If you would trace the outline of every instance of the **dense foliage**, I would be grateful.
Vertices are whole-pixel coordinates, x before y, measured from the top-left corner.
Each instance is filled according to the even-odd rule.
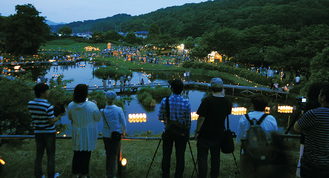
[[[120,77],[126,75],[126,76],[131,75],[132,75],[132,72],[128,69],[123,67],[115,66],[108,66],[104,67],[101,67],[94,71],[94,74],[99,78],[104,78],[105,76],[106,80],[108,77],[112,77],[110,78],[116,80],[120,79]]]
[[[18,5],[15,7],[16,11],[16,14],[10,16],[3,21],[4,25],[5,43],[5,49],[7,53],[12,53],[21,55],[24,54],[36,54],[36,53],[40,46],[46,43],[50,34],[50,30],[49,26],[45,22],[45,17],[39,16],[40,12],[39,13],[31,3],[26,5]]]

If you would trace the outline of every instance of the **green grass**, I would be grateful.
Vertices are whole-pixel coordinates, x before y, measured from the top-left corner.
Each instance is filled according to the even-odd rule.
[[[24,140],[15,140],[11,143],[7,143],[1,146],[0,149],[1,158],[5,160],[6,164],[3,168],[3,172],[0,177],[9,177],[18,178],[33,177],[34,162],[35,156],[35,143],[34,139],[26,139]],[[128,160],[126,172],[126,177],[145,177],[155,151],[160,140],[124,140],[122,143],[122,156]],[[71,170],[73,154],[72,144],[70,139],[56,139],[56,172],[59,172],[61,176],[65,178],[71,176]],[[90,164],[90,175],[95,178],[101,177],[105,177],[105,154],[104,145],[102,140],[98,140],[96,149],[92,152]],[[233,158],[231,154],[221,154],[221,158],[220,177],[235,177],[235,173],[236,169]],[[162,144],[162,142],[156,156],[149,175],[150,178],[157,178],[161,176]],[[194,166],[188,145],[185,154],[185,166],[184,177],[191,177]],[[299,152],[299,148],[295,147],[288,150],[289,154],[293,163],[297,163]],[[171,172],[172,178],[175,171],[175,151],[173,151],[171,166]],[[192,140],[190,141],[194,157],[196,159],[197,152],[196,147],[196,141]],[[46,173],[46,154],[43,160],[43,172]],[[234,153],[239,163],[239,150],[237,146]],[[292,178],[295,171],[295,166],[291,164],[291,178]]]

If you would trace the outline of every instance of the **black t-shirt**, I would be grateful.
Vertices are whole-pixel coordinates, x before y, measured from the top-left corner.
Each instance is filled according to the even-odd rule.
[[[206,139],[215,139],[221,137],[224,131],[225,125],[225,117],[231,113],[232,103],[225,97],[215,97],[211,95],[204,99],[198,109],[197,114],[200,116],[206,117],[205,118],[204,122],[200,130],[199,137]]]

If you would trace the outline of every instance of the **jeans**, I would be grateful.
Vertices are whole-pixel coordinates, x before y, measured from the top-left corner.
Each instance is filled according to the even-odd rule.
[[[219,139],[215,140],[208,140],[201,138],[200,137],[197,143],[197,156],[199,173],[199,177],[201,178],[205,178],[207,177],[208,165],[208,152],[210,149],[211,157],[211,168],[210,177],[212,178],[216,178],[219,176],[220,160],[220,141]]]
[[[89,174],[89,164],[91,155],[91,151],[74,151],[74,154],[72,164],[72,174],[76,174],[87,175]]]
[[[170,163],[173,145],[173,142],[175,142],[176,156],[176,165],[175,178],[181,178],[183,174],[184,170],[185,162],[185,154],[186,146],[188,139],[188,137],[182,137],[170,138],[164,134],[163,137],[163,150],[162,169],[162,177],[166,178],[169,177],[170,177]]]
[[[56,134],[54,133],[37,133],[35,134],[36,146],[36,150],[37,150],[36,154],[35,165],[34,169],[35,175],[36,178],[41,178],[43,174],[42,171],[42,161],[44,153],[45,148],[47,152],[47,173],[48,177],[54,177],[55,173],[55,150]]]
[[[115,175],[115,168],[118,158],[119,149],[121,141],[115,141],[110,138],[103,137],[103,140],[106,152],[106,172],[107,178],[113,178]]]

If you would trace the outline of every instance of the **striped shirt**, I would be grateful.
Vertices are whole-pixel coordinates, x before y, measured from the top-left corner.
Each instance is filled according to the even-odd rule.
[[[32,122],[34,127],[34,133],[54,133],[56,132],[54,124],[50,124],[49,119],[54,118],[54,107],[45,99],[37,98],[33,99],[35,100],[29,101],[28,105],[28,109],[30,113],[32,118]]]
[[[305,147],[303,156],[302,160],[306,162],[315,167],[324,168],[329,168],[329,108],[323,107],[322,107],[307,111],[298,122],[298,123],[301,128],[305,133]]]
[[[189,100],[180,95],[172,94],[169,98],[170,117],[170,121],[171,120],[177,121],[185,125],[190,129],[191,125],[191,109],[190,105]],[[159,120],[164,120],[166,116],[166,98],[163,98],[160,104],[160,108],[158,118],[159,116]]]

